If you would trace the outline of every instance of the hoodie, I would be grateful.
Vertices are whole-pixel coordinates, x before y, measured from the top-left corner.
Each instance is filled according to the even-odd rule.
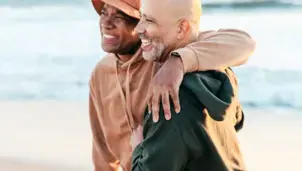
[[[138,50],[129,61],[125,62],[120,61],[115,54],[107,54],[96,66],[91,75],[90,81],[89,110],[92,134],[93,136],[93,160],[95,171],[114,171],[121,167],[126,171],[130,171],[131,165],[132,150],[129,142],[132,132],[138,125],[143,123],[143,116],[147,102],[147,94],[150,82],[152,80],[155,63],[143,60],[141,50]],[[221,30],[217,31],[209,31],[201,32],[198,41],[174,51],[180,54],[186,72],[199,71],[224,68],[228,66],[234,66],[239,65],[245,62],[254,50],[255,44],[251,37],[247,33],[237,30]]]
[[[164,114],[163,108],[160,109],[160,118],[158,123],[153,123],[151,114],[145,111],[145,117],[143,131],[144,140],[135,149],[133,153],[133,160],[132,171],[198,171],[202,170],[209,171],[242,171],[246,170],[236,135],[236,127],[243,124],[243,114],[238,103],[236,94],[237,86],[231,83],[230,79],[236,80],[231,71],[226,71],[227,74],[217,71],[206,71],[186,74],[180,88],[180,104],[182,109],[180,113],[176,114],[172,105],[172,118],[169,122],[163,118]],[[230,80],[227,75],[229,73]]]

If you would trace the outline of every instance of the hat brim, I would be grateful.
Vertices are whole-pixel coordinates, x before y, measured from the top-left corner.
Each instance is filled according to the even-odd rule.
[[[140,19],[140,14],[139,10],[134,8],[126,3],[119,0],[92,0],[92,5],[93,3],[94,8],[97,12],[100,16],[101,15],[101,11],[105,4],[108,4],[120,10],[126,14],[134,18]]]

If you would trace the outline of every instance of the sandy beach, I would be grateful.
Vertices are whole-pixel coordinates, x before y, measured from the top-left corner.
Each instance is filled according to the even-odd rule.
[[[47,0],[31,1],[11,0],[0,0],[0,131],[0,171],[92,171],[91,150],[91,133],[90,129],[87,104],[89,89],[88,81],[93,69],[98,62],[106,53],[100,49],[100,40],[99,15],[95,12],[90,1],[79,0],[73,1],[63,0],[59,1]],[[244,127],[238,135],[247,166],[250,171],[302,171],[302,63],[301,56],[302,24],[301,20],[302,12],[302,6],[248,5],[233,7],[228,5],[224,7],[210,8],[204,7],[200,22],[200,30],[214,30],[230,28],[239,29],[244,31],[251,35],[256,42],[256,49],[245,65],[233,68],[237,76],[240,89],[239,96],[241,103],[252,108],[244,108],[246,118]],[[204,0],[202,4],[213,3],[231,3],[240,0]],[[207,54],[213,52],[203,48]],[[294,0],[298,5],[302,0]],[[288,109],[278,109],[283,106]],[[228,44],[227,40],[222,42]]]
[[[91,146],[91,138],[88,115],[87,103],[83,102],[57,102],[53,101],[33,102],[16,102],[2,101],[0,104],[0,133],[1,137],[0,146],[0,170],[7,171],[85,171],[92,171],[91,156],[90,152]],[[293,170],[297,171],[302,170],[302,138],[301,134],[302,130],[302,113],[297,111],[265,109],[246,109],[246,122],[243,130],[239,134],[241,145],[249,170],[254,171],[276,171]]]

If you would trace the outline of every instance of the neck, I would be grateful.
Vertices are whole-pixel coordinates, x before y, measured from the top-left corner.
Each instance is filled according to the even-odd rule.
[[[170,52],[174,51],[172,50],[177,48],[175,48],[167,48],[163,53],[161,57],[159,58],[158,62],[160,63],[164,63],[166,60],[167,62],[167,60],[169,57]]]
[[[124,55],[117,54],[118,57],[121,61],[126,62],[130,60],[132,58],[133,54],[122,54]]]

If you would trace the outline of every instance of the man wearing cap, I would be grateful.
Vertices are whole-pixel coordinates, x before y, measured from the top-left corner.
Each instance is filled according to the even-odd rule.
[[[235,66],[243,64],[251,54],[253,52],[255,44],[251,37],[246,32],[235,30],[224,30],[200,32],[199,37],[197,42],[193,42],[166,55],[171,57],[163,63],[158,71],[157,66],[152,60],[150,62],[143,60],[140,46],[149,42],[141,43],[139,36],[133,31],[139,19],[139,13],[140,1],[136,0],[92,0],[93,4],[100,17],[100,24],[102,44],[103,50],[109,53],[97,64],[92,73],[90,81],[89,109],[93,139],[93,156],[95,171],[112,171],[122,167],[126,171],[131,170],[131,161],[132,149],[130,144],[131,134],[137,129],[138,125],[143,123],[143,116],[147,103],[152,100],[152,115],[155,121],[158,121],[158,111],[159,101],[161,100],[164,106],[166,119],[170,119],[171,115],[169,100],[169,95],[172,98],[176,112],[181,111],[178,100],[178,90],[184,73],[214,69],[226,68],[228,66]],[[153,74],[156,69],[156,75]]]
[[[179,90],[180,104],[182,109],[178,115],[174,112],[174,105],[171,106],[172,118],[168,121],[162,118],[164,111],[162,107],[160,110],[160,118],[158,123],[153,123],[151,114],[147,111],[145,111],[143,136],[144,140],[137,145],[133,153],[133,158],[132,171],[242,171],[246,170],[245,166],[236,135],[236,131],[242,127],[243,121],[243,114],[238,101],[236,78],[230,69],[217,70],[198,72],[185,74],[184,78]],[[153,63],[164,62],[170,58],[167,54],[176,49],[184,47],[188,44],[197,40],[199,32],[199,20],[201,13],[201,4],[200,0],[161,0],[161,4],[159,7],[157,2],[153,0],[142,0],[141,13],[141,18],[135,30],[140,36],[142,42],[149,42],[142,44],[143,53],[143,58],[150,61],[156,61]],[[172,3],[174,4],[168,8],[164,8]]]

